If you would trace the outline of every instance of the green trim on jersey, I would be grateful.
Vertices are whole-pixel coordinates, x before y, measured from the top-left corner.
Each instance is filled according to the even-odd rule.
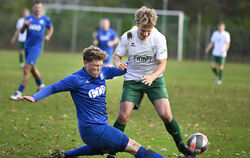
[[[220,65],[223,65],[225,63],[226,59],[226,57],[214,56],[212,56],[211,59],[211,61]]]
[[[18,45],[19,49],[24,49],[24,42],[18,42]]]
[[[140,105],[140,103],[144,95],[145,92],[152,104],[155,100],[162,98],[168,98],[168,95],[163,76],[162,76],[153,81],[153,83],[149,86],[144,84],[140,81],[125,81],[124,80],[122,97],[120,102],[128,101],[134,103],[135,107],[135,109],[138,109]]]

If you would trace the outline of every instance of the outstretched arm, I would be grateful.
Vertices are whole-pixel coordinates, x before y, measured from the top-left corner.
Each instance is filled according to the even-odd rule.
[[[25,99],[31,102],[35,102],[39,100],[49,96],[55,93],[57,93],[61,91],[63,91],[63,89],[61,89],[58,85],[58,83],[54,83],[54,84],[48,86],[44,88],[38,92],[31,96],[24,96],[19,98],[20,100],[24,100]]]
[[[35,102],[39,100],[49,96],[56,93],[64,91],[70,91],[75,89],[80,85],[78,77],[79,76],[71,75],[64,78],[64,79],[57,82],[46,87],[35,94],[31,96],[25,96],[18,99],[22,100],[25,99],[31,102]]]

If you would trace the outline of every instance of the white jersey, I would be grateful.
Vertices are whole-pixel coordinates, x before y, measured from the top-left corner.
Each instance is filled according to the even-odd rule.
[[[116,54],[122,57],[126,55],[128,58],[128,69],[126,74],[125,75],[125,80],[128,80],[141,81],[141,77],[145,75],[150,75],[155,71],[158,66],[157,60],[166,59],[167,57],[167,47],[166,40],[165,36],[155,29],[152,29],[152,31],[149,37],[145,40],[140,40],[137,34],[137,29],[132,29],[123,34],[116,49]],[[128,37],[131,32],[132,37],[130,38]]]
[[[20,30],[22,27],[24,23],[25,19],[26,18],[21,17],[23,18],[19,18],[16,25],[16,29],[19,29]],[[19,31],[18,38],[19,43],[20,42],[24,42],[26,39],[26,29],[24,33],[20,33]]]
[[[211,39],[212,43],[213,41],[214,46],[212,54],[215,56],[225,57],[227,56],[227,52],[223,54],[223,50],[225,49],[226,45],[226,43],[230,43],[230,36],[229,32],[225,31],[221,32],[217,31],[215,31],[212,36]]]

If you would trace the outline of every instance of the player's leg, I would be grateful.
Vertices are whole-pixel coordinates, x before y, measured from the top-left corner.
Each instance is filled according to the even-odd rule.
[[[148,150],[143,147],[138,143],[135,141],[131,139],[122,132],[119,130],[111,126],[107,125],[98,125],[93,128],[86,133],[85,134],[81,134],[81,136],[84,142],[95,149],[101,151],[101,150],[110,152],[114,153],[121,152],[127,152],[133,155],[138,158],[164,158],[161,155],[150,150]]]
[[[121,96],[120,110],[117,119],[114,124],[114,127],[121,130],[123,132],[124,132],[126,124],[131,113],[134,108],[138,109],[139,107],[140,102],[142,99],[143,98],[142,85],[140,82],[130,81],[125,81],[123,87],[122,98]]]
[[[40,73],[36,66],[37,65],[34,65],[31,70],[31,72],[34,78],[38,88],[37,87],[37,91],[38,91],[45,87],[45,86],[42,82]]]
[[[123,132],[124,132],[126,124],[127,124],[129,117],[134,108],[134,103],[126,101],[120,103],[120,108],[118,116],[113,126],[118,129],[122,131]]]
[[[108,55],[107,59],[104,60],[103,63],[104,66],[111,66],[112,54],[112,52],[108,52],[108,53],[105,51]]]
[[[129,140],[128,144],[125,149],[124,152],[127,152],[133,155],[137,158],[164,158],[163,156],[158,153],[155,152],[149,149],[147,149],[142,146],[134,140],[129,138]]]
[[[153,82],[151,86],[150,86],[145,90],[150,100],[154,106],[158,114],[163,121],[165,125],[165,127],[168,132],[172,137],[174,140],[179,151],[185,155],[191,155],[191,153],[187,148],[183,142],[182,138],[182,134],[178,123],[172,115],[170,104],[168,98],[167,90],[165,85],[164,78],[165,77],[160,77]]]
[[[222,82],[222,78],[224,66],[226,58],[224,57],[220,57],[220,59],[218,63],[219,65],[218,79],[217,84],[221,84]]]
[[[32,65],[30,65],[27,63],[26,63],[23,69],[23,77],[20,85],[19,86],[18,90],[12,95],[11,94],[11,99],[13,100],[17,100],[19,96],[20,97],[22,94],[22,93],[24,90],[29,80],[30,74],[32,67]]]
[[[213,72],[217,77],[218,73],[218,72],[216,68],[217,57],[216,56],[212,56],[211,59],[211,64],[210,65]]]
[[[19,59],[20,67],[23,68],[24,66],[24,42],[18,42],[19,48]]]

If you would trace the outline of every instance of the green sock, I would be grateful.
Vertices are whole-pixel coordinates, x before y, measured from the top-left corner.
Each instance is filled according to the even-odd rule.
[[[174,117],[173,117],[172,121],[169,123],[165,123],[165,126],[170,135],[172,136],[177,146],[182,140],[182,136],[179,125],[178,124]]]
[[[23,55],[21,54],[19,54],[19,62],[22,63],[23,63]]]
[[[124,132],[126,124],[124,125],[120,123],[116,120],[113,126],[114,127],[122,131],[123,132]]]
[[[217,77],[217,75],[218,73],[216,68],[212,68],[212,70]]]
[[[218,77],[219,75],[219,80],[223,79],[222,78],[223,70],[219,70]]]

